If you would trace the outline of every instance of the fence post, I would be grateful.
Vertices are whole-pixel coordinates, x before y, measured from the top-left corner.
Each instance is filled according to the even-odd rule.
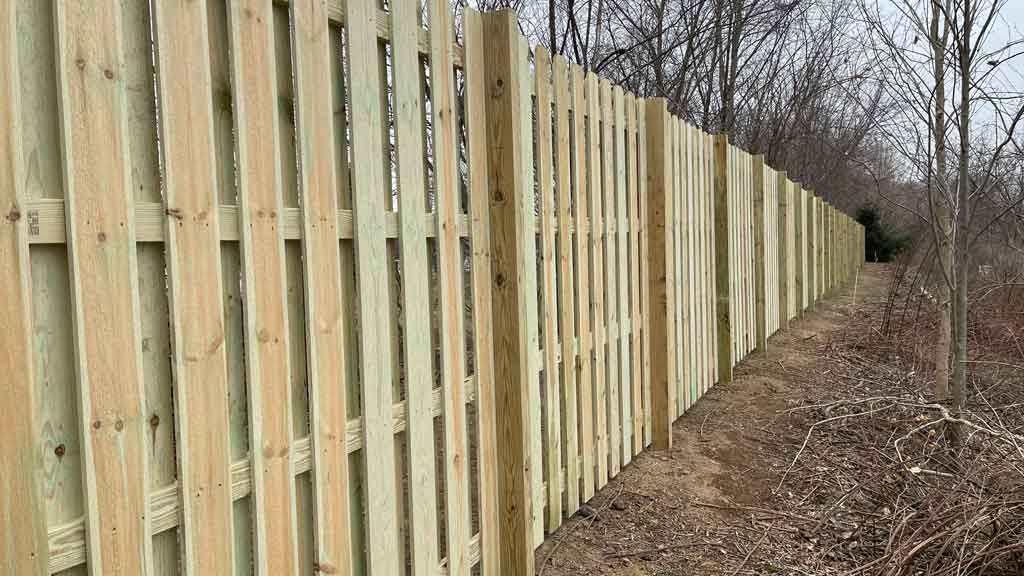
[[[652,98],[646,104],[647,194],[647,214],[648,274],[649,329],[651,380],[652,440],[655,450],[670,450],[672,443],[671,425],[675,401],[675,380],[676,352],[672,338],[675,329],[670,296],[672,282],[671,255],[672,250],[671,223],[673,212],[672,162],[669,117],[665,98]]]
[[[529,354],[526,320],[526,294],[521,285],[526,273],[526,250],[533,249],[533,213],[523,200],[525,166],[522,155],[524,134],[521,117],[532,112],[523,108],[520,96],[522,77],[517,16],[512,10],[482,14],[484,37],[490,41],[484,58],[486,101],[487,149],[491,231],[493,360],[497,423],[498,508],[501,574],[531,576],[534,571],[532,528],[531,466],[542,464],[530,462],[528,399],[527,395]]]
[[[808,201],[808,231],[807,235],[808,247],[808,307],[813,311],[816,306],[819,279],[817,270],[820,263],[820,258],[818,252],[818,244],[820,241],[818,230],[818,225],[820,218],[818,215],[817,198],[812,191],[805,191]]]
[[[796,183],[792,182],[794,188],[794,228],[795,232],[794,241],[794,251],[795,285],[794,289],[796,294],[794,317],[799,318],[803,315],[805,283],[804,274],[805,264],[804,251],[804,226],[805,222],[804,195],[802,188]]]
[[[791,256],[788,253],[789,244],[788,225],[789,218],[788,209],[788,192],[789,192],[787,175],[785,171],[777,172],[778,220],[777,226],[778,232],[778,250],[779,290],[779,329],[789,329],[789,322],[788,297],[789,293],[788,260]]]
[[[719,377],[719,383],[726,384],[732,382],[732,350],[730,300],[729,224],[728,179],[728,135],[719,134],[714,137],[715,168],[714,183],[715,237],[715,267],[717,314],[717,342]]]
[[[767,332],[765,262],[765,227],[764,216],[765,206],[764,157],[762,153],[754,156],[752,160],[753,170],[753,201],[755,276],[755,333],[756,351],[764,353],[767,349]]]

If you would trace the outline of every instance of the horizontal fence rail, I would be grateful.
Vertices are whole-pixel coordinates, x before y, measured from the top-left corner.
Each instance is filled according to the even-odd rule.
[[[533,574],[534,549],[646,448],[670,448],[673,422],[739,363],[825,296],[854,280],[864,254],[862,227],[764,161],[671,115],[663,99],[643,98],[526,42],[513,12],[452,11],[449,1],[406,2],[262,0],[49,2],[16,0],[0,6],[0,363],[7,371],[0,383],[0,572],[7,574]]]

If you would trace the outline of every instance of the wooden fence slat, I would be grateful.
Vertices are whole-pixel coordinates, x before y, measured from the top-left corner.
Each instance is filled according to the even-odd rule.
[[[347,452],[338,440],[344,436],[347,417],[348,364],[354,360],[349,356],[344,337],[341,256],[337,236],[338,184],[335,143],[332,124],[320,120],[333,114],[333,98],[331,84],[322,82],[321,73],[332,66],[329,24],[324,4],[293,2],[291,27],[295,69],[294,80],[298,103],[296,116],[303,217],[303,249],[308,379],[313,450],[313,488],[316,518],[314,523],[316,543],[314,570],[324,573],[344,572],[352,569],[350,534],[349,476]]]
[[[548,51],[543,46],[537,46],[535,54],[535,86],[537,113],[537,162],[539,182],[543,278],[543,315],[544,321],[543,336],[545,403],[545,459],[547,479],[547,515],[546,524],[549,532],[554,532],[561,523],[561,496],[560,481],[561,471],[559,379],[558,375],[557,306],[556,300],[555,219],[552,162],[552,126],[551,63]]]
[[[183,527],[181,531],[182,567],[187,573],[229,573],[234,567],[234,543],[230,470],[230,429],[221,264],[212,103],[209,91],[211,78],[206,7],[199,5],[157,1],[154,6],[163,155],[168,275],[170,295],[178,451],[178,469]]]
[[[804,305],[804,292],[805,288],[804,281],[805,256],[804,243],[804,222],[805,216],[803,192],[799,185],[794,182],[793,191],[795,200],[793,204],[795,224],[794,242],[795,274],[796,312],[794,317],[798,318],[803,315]]]
[[[594,437],[594,368],[593,358],[596,336],[596,330],[593,322],[591,285],[593,269],[590,254],[593,237],[592,233],[594,219],[590,213],[589,184],[589,150],[591,124],[587,116],[590,112],[588,95],[589,83],[585,84],[583,70],[574,64],[571,68],[572,80],[573,128],[575,151],[573,167],[573,200],[576,235],[573,248],[578,270],[578,288],[577,303],[579,344],[577,372],[580,402],[579,419],[582,489],[582,501],[587,501],[593,496],[595,488]]]
[[[625,123],[625,97],[621,86],[615,86],[613,93],[614,116],[615,172],[616,240],[617,288],[617,335],[619,374],[616,385],[619,396],[619,416],[616,420],[616,425],[621,428],[617,439],[620,462],[623,467],[631,461],[632,427],[631,407],[632,403],[632,386],[629,344],[630,331],[629,300],[628,241],[630,230],[627,214]]]
[[[652,441],[656,450],[670,450],[672,445],[672,425],[675,402],[675,368],[676,358],[672,336],[674,320],[672,311],[670,258],[671,254],[670,240],[673,197],[670,142],[671,134],[670,120],[665,99],[655,98],[646,100],[646,142],[648,163],[647,182],[647,225],[649,273],[648,291],[649,311],[648,321],[649,329],[651,381]]]
[[[0,571],[10,574],[47,574],[49,558],[45,505],[41,485],[43,467],[37,419],[36,382],[33,364],[31,310],[32,289],[23,165],[21,127],[22,117],[18,65],[16,2],[9,2],[0,8],[0,219],[0,294],[0,360],[5,372],[0,388],[4,405],[0,419],[0,469],[4,470],[0,484],[3,503],[0,509]]]
[[[488,150],[484,44],[481,13],[467,7],[463,15],[464,36],[466,48],[465,87],[465,117],[467,133],[466,145],[468,157],[472,260],[474,361],[477,397],[479,510],[480,558],[480,571],[483,576],[497,576],[500,572],[499,514],[500,510],[497,426],[498,416],[494,367],[494,341],[492,331],[493,316],[491,286],[492,281],[490,207],[487,165]]]
[[[629,94],[625,100],[626,120],[626,154],[629,172],[627,189],[629,224],[629,278],[628,282],[630,307],[630,348],[632,428],[631,432],[632,444],[630,448],[632,455],[637,455],[644,449],[643,434],[644,417],[642,383],[642,331],[641,286],[642,282],[640,256],[640,226],[638,178],[639,172],[639,154],[637,143],[638,132],[637,119],[637,107],[642,101]]]
[[[704,190],[706,239],[705,248],[705,257],[708,264],[706,301],[707,305],[706,321],[708,328],[706,347],[708,351],[709,365],[709,378],[704,389],[710,389],[719,379],[718,365],[719,361],[717,349],[718,336],[717,327],[717,275],[711,272],[715,259],[716,242],[715,179],[717,171],[714,147],[714,136],[707,134],[701,134],[703,160],[702,167],[704,174],[703,182]]]
[[[430,5],[432,128],[435,176],[435,189],[438,238],[437,244],[438,284],[440,301],[438,326],[441,342],[440,369],[444,411],[447,542],[449,575],[469,574],[468,546],[471,533],[468,447],[464,381],[463,270],[462,245],[458,230],[460,186],[458,171],[458,141],[452,49],[454,30],[449,0],[433,0]]]
[[[285,268],[284,243],[280,222],[283,204],[279,158],[278,107],[272,7],[270,3],[255,1],[232,4],[229,16],[232,62],[232,84],[236,93],[235,116],[238,151],[239,206],[243,271],[243,298],[245,305],[249,405],[250,455],[252,460],[256,551],[256,574],[292,573],[297,567],[297,516],[290,449],[293,436],[290,381],[290,358],[288,340],[288,320],[285,299]]]
[[[790,288],[789,279],[789,262],[792,257],[790,252],[789,233],[790,209],[787,175],[786,171],[780,171],[776,173],[777,215],[777,257],[775,261],[778,268],[778,305],[779,329],[788,329],[790,316],[789,297]]]
[[[542,416],[540,386],[540,373],[543,362],[540,355],[538,301],[539,294],[537,272],[538,231],[536,225],[536,175],[534,169],[534,138],[526,137],[521,140],[524,172],[521,193],[517,198],[523,203],[523,213],[531,216],[522,224],[526,243],[523,250],[524,262],[522,290],[528,297],[524,298],[524,316],[527,333],[527,372],[529,376],[527,388],[530,420],[530,461],[535,464],[530,467],[532,484],[530,512],[531,516],[534,547],[539,546],[543,542],[544,532],[543,504],[545,499],[543,484],[543,447],[541,427]],[[518,41],[518,57],[522,64],[519,68],[520,77],[518,96],[521,100],[523,113],[517,116],[521,133],[532,135],[535,126],[533,110],[531,71],[529,66],[530,52],[529,41],[520,34]]]
[[[694,135],[696,128],[684,122],[688,178],[687,195],[687,254],[689,265],[688,289],[689,293],[689,349],[691,369],[689,384],[691,398],[695,401],[702,395],[700,388],[700,376],[703,369],[703,358],[700,347],[703,341],[700,331],[701,296],[700,283],[702,264],[699,237],[700,230],[698,184],[698,174],[696,160],[696,151]]]
[[[690,155],[690,148],[687,136],[687,124],[681,119],[677,121],[679,133],[678,155],[683,179],[679,188],[678,201],[680,218],[679,245],[681,272],[679,285],[680,301],[682,309],[682,345],[681,350],[684,360],[684,369],[681,380],[683,388],[683,395],[686,399],[684,406],[688,410],[698,398],[690,384],[695,374],[695,358],[693,352],[694,335],[692,326],[693,316],[694,293],[692,289],[693,269],[691,230],[692,230],[692,188]]]
[[[65,179],[67,222],[71,267],[74,326],[83,430],[83,461],[87,501],[89,568],[93,574],[148,573],[152,568],[152,542],[147,521],[148,464],[145,452],[144,386],[142,377],[137,265],[128,152],[121,16],[119,5],[111,3],[98,6],[59,3],[56,12],[61,122]]]
[[[586,79],[589,161],[588,165],[590,206],[592,285],[592,308],[594,351],[594,399],[596,488],[603,488],[608,480],[608,454],[606,360],[607,331],[605,311],[604,246],[606,235],[603,211],[603,177],[601,151],[602,133],[602,110],[600,106],[599,82],[597,76],[590,72]]]
[[[408,466],[410,561],[413,575],[431,573],[438,565],[436,486],[432,392],[434,381],[430,346],[423,345],[431,341],[430,303],[429,292],[419,288],[430,279],[428,245],[422,216],[426,210],[424,151],[424,109],[421,90],[421,63],[417,45],[417,34],[420,28],[418,4],[398,2],[392,9],[392,60],[394,83],[395,132],[398,193],[399,247],[402,268],[401,321],[404,332],[403,342],[404,374],[407,414],[406,455]]]
[[[578,204],[574,206],[573,199],[570,126],[570,102],[568,67],[564,56],[556,55],[554,59],[555,115],[557,137],[556,166],[559,241],[560,311],[562,403],[564,416],[564,429],[565,447],[562,452],[566,467],[566,515],[573,515],[580,506],[579,481],[579,471],[577,377],[579,361],[574,344],[582,339],[582,332],[574,330],[577,282],[573,262],[575,240],[572,229],[574,210],[579,211]],[[581,229],[577,225],[576,235]]]
[[[684,148],[681,133],[681,120],[673,116],[671,120],[672,132],[672,155],[674,171],[673,229],[673,257],[675,277],[673,297],[675,302],[675,352],[679,358],[676,375],[676,393],[677,405],[673,420],[682,415],[689,407],[691,400],[688,388],[685,384],[690,368],[688,356],[686,352],[687,341],[686,324],[687,317],[685,284],[687,280],[685,253],[686,248],[685,244],[684,215],[686,195],[686,171],[684,165]]]
[[[364,444],[363,448],[366,549],[368,568],[371,574],[398,574],[400,561],[395,551],[398,545],[396,461],[391,413],[393,400],[393,368],[389,355],[382,352],[392,348],[392,333],[388,291],[381,288],[389,283],[387,248],[384,227],[387,195],[384,190],[382,156],[382,125],[384,120],[380,94],[381,70],[376,28],[377,10],[367,2],[347,2],[345,14],[347,23],[351,149],[352,161],[351,172],[357,276],[361,389]]]
[[[621,380],[619,372],[618,325],[617,255],[616,244],[617,239],[615,162],[615,125],[613,91],[610,81],[599,78],[602,131],[601,152],[601,172],[603,179],[602,189],[603,267],[602,282],[604,290],[604,351],[606,355],[604,384],[605,388],[605,416],[606,430],[604,446],[606,451],[608,469],[607,480],[618,474],[621,463],[619,445],[621,441],[619,403]]]
[[[766,189],[764,155],[755,155],[753,159],[753,205],[755,280],[754,288],[756,300],[755,309],[755,334],[756,350],[760,352],[767,352],[767,337],[769,333],[767,326],[768,315],[766,310],[767,298],[766,290],[768,285],[766,281],[766,244],[767,240],[765,222]]]
[[[642,391],[644,411],[643,418],[643,448],[649,446],[653,440],[652,434],[651,361],[651,311],[650,292],[647,288],[650,284],[649,242],[648,197],[648,162],[651,155],[647,133],[648,101],[639,99],[637,103],[639,169],[638,176],[638,213],[640,220],[640,266],[642,329],[641,345],[643,382]]]

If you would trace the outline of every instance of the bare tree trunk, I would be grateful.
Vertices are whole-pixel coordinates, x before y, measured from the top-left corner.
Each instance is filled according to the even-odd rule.
[[[954,334],[952,393],[954,414],[959,414],[965,405],[966,395],[967,325],[968,310],[969,236],[968,232],[970,191],[969,156],[970,150],[971,39],[974,15],[971,0],[963,0],[963,30],[958,48],[960,89],[960,145],[958,195],[954,235],[955,246],[954,257],[955,274],[954,293]],[[955,440],[962,441],[963,433],[959,426],[953,426]]]
[[[552,54],[558,54],[559,52],[558,44],[556,36],[556,5],[555,0],[549,0],[548,6],[549,8],[549,43]]]
[[[944,60],[949,28],[947,23],[941,36],[939,31],[940,9],[939,0],[932,0],[931,32],[935,82],[933,135],[936,149],[936,173],[929,191],[935,208],[935,222],[938,245],[937,250],[941,272],[937,296],[939,307],[937,311],[939,335],[935,348],[935,378],[934,393],[937,401],[946,403],[949,399],[949,361],[951,341],[951,317],[952,253],[949,199],[946,193],[946,148],[944,103],[945,99],[944,75],[945,71]]]
[[[664,96],[665,92],[664,61],[664,36],[665,32],[664,23],[666,4],[665,0],[663,0],[657,3],[656,22],[657,27],[656,48],[656,53],[654,62],[655,82],[655,94],[659,96]]]

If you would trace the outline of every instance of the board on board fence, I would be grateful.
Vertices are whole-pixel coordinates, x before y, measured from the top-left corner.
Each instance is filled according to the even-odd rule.
[[[0,387],[18,410],[0,421],[0,465],[19,473],[3,475],[0,562],[3,573],[122,574],[226,573],[495,574],[532,567],[532,550],[650,446],[730,369],[822,296],[853,280],[863,254],[863,229],[757,157],[668,113],[663,101],[644,98],[526,41],[509,13],[482,14],[431,0],[425,12],[400,2],[385,12],[372,2],[243,2],[55,3],[18,0],[0,7],[0,199],[6,215],[0,234],[1,354],[11,374]],[[498,539],[498,533],[517,535],[516,547]],[[495,81],[510,88],[493,99]]]

